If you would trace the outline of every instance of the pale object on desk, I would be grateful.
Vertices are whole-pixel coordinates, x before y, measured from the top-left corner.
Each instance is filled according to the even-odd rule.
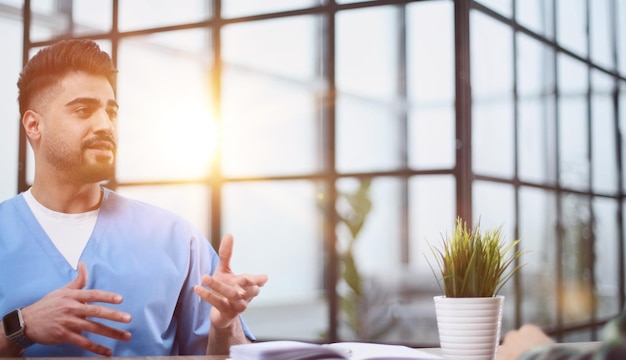
[[[376,360],[380,359],[391,360],[418,360],[443,359],[443,357],[427,352],[405,346],[399,345],[382,344],[359,342],[340,342],[323,346],[334,348],[345,349],[350,354],[348,359],[353,360]]]
[[[358,342],[343,342],[321,345],[296,341],[270,341],[266,342],[230,346],[230,359],[235,360],[303,360],[326,359],[349,360],[417,360],[444,359],[437,355],[404,346]]]

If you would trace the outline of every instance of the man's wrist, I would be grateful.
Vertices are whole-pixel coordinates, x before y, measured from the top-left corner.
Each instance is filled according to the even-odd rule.
[[[24,353],[25,349],[20,347],[8,338],[4,333],[3,324],[0,317],[0,357],[22,357],[23,353]]]
[[[24,349],[34,344],[34,343],[31,339],[27,337],[26,332],[26,325],[22,313],[21,309],[16,309],[4,315],[2,319],[2,323],[4,335],[7,339],[19,347]]]

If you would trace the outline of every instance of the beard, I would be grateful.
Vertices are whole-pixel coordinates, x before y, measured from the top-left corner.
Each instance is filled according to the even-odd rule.
[[[115,169],[116,148],[114,140],[107,136],[105,140],[100,137],[84,141],[78,151],[69,148],[68,143],[58,143],[48,147],[45,158],[59,170],[65,172],[70,179],[77,182],[86,183],[95,183],[111,179],[114,175]],[[92,144],[100,141],[107,141],[113,144],[112,152],[113,156],[104,156],[89,154],[90,148]]]

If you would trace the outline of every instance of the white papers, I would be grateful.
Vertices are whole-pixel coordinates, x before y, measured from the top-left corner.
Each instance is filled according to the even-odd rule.
[[[230,359],[235,360],[302,360],[325,359],[332,359],[343,360],[347,359],[346,354],[332,348],[315,344],[295,341],[268,341],[248,344],[234,345],[230,347]]]
[[[358,342],[340,342],[323,346],[328,347],[348,350],[350,354],[348,359],[353,360],[376,360],[380,359],[391,360],[414,360],[437,359],[444,359],[440,356],[416,349],[399,345],[394,345]]]
[[[437,355],[404,346],[359,342],[343,342],[321,345],[296,341],[270,341],[230,346],[230,359],[236,360],[332,360],[415,360],[444,359]]]

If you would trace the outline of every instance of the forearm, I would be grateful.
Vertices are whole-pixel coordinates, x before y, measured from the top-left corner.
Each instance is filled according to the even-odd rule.
[[[536,348],[530,350],[523,354],[520,360],[593,360],[626,359],[626,343],[622,340],[616,340],[618,341],[606,342],[595,350],[580,351],[562,344]]]
[[[0,322],[0,357],[22,357],[23,349],[18,346],[11,341],[5,336],[3,327]]]
[[[231,344],[232,345],[247,343],[251,342],[245,335],[241,324],[241,320],[238,317],[229,327],[223,328],[217,328],[212,326],[209,332],[206,353],[208,355],[228,355]]]

